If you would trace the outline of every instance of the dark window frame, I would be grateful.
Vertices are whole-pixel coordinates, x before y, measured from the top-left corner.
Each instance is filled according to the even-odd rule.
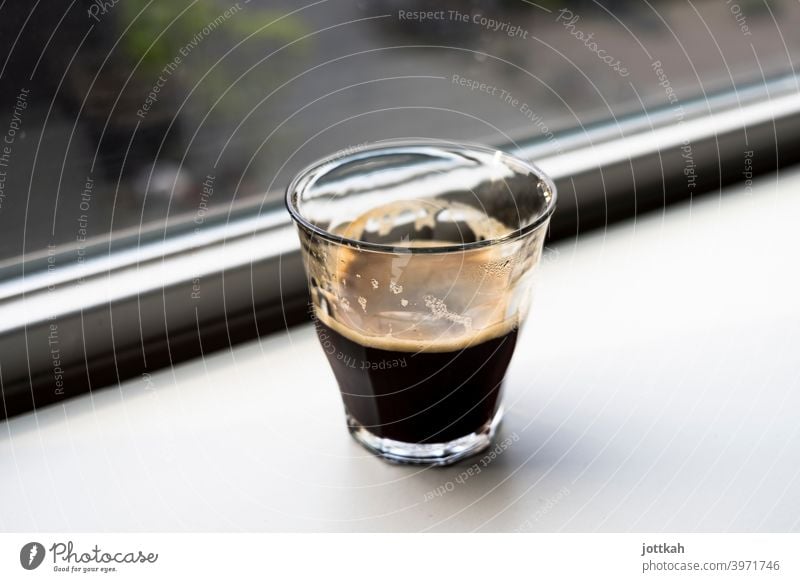
[[[296,235],[279,194],[264,198],[270,202],[250,201],[208,218],[202,232],[195,232],[189,218],[166,233],[162,227],[100,240],[86,247],[86,260],[77,265],[70,249],[52,257],[43,252],[28,257],[25,263],[0,264],[0,383],[3,398],[0,419],[125,380],[307,320],[307,290]],[[678,123],[670,106],[556,134],[555,139],[532,138],[498,147],[535,162],[553,177],[559,190],[559,206],[551,222],[549,241],[562,240],[705,193],[721,192],[722,186],[742,180],[745,152],[752,152],[748,168],[755,176],[800,161],[800,78],[790,75],[683,103],[684,120]],[[693,179],[685,175],[691,164]]]

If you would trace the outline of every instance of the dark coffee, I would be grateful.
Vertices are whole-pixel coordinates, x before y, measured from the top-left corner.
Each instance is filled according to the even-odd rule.
[[[518,328],[530,308],[534,268],[541,254],[546,228],[556,198],[551,185],[532,165],[487,148],[427,143],[368,149],[351,156],[329,158],[303,172],[290,186],[286,201],[298,225],[317,334],[340,387],[352,438],[379,457],[396,462],[447,465],[489,448],[499,419],[503,381],[517,342]]]
[[[403,350],[409,347],[401,342],[382,341],[372,342],[345,329],[335,330],[333,322],[324,323],[321,318],[316,318],[317,333],[339,384],[345,406],[352,418],[376,436],[409,443],[443,443],[480,431],[492,421],[498,406],[503,379],[517,341],[517,328],[509,328],[501,335],[488,338],[479,334],[459,347],[432,345],[423,350]]]
[[[312,284],[318,336],[339,384],[345,406],[353,421],[376,437],[417,444],[442,444],[478,433],[486,435],[499,405],[503,379],[517,341],[518,308],[509,308],[509,285],[517,262],[504,247],[490,247],[455,253],[367,253],[346,247],[327,249],[322,277],[336,281],[336,294]],[[449,201],[410,199],[376,207],[336,231],[357,240],[408,247],[423,246],[432,248],[499,237],[510,232],[506,226],[473,207]]]

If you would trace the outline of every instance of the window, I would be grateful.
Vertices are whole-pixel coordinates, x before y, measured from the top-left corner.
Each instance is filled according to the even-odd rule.
[[[3,380],[7,396],[17,384],[28,402],[29,385],[47,384],[41,403],[65,396],[55,391],[48,340],[51,323],[85,340],[61,349],[65,372],[100,384],[199,352],[198,336],[207,334],[207,350],[289,323],[304,313],[303,282],[286,274],[279,288],[275,270],[296,262],[294,233],[286,234],[281,190],[299,168],[325,154],[351,151],[368,142],[399,137],[429,137],[494,143],[525,151],[536,161],[561,154],[566,190],[553,230],[561,237],[716,187],[726,180],[793,161],[791,148],[774,147],[796,137],[798,83],[793,72],[800,50],[800,5],[790,0],[526,1],[441,2],[324,0],[319,2],[194,0],[79,0],[68,5],[11,2],[0,6],[0,140],[0,309],[5,309]],[[684,148],[666,133],[706,118],[717,121]],[[648,144],[654,147],[636,165],[632,162]],[[124,284],[102,282],[125,273]],[[737,115],[748,107],[761,117]],[[569,172],[580,166],[583,182]],[[714,116],[724,104],[729,117]],[[190,347],[179,351],[180,336]]]
[[[292,2],[158,1],[80,2],[64,6],[6,4],[2,9],[2,71],[6,149],[0,215],[0,258],[7,261],[54,246],[71,248],[77,260],[86,238],[203,220],[210,210],[226,213],[233,203],[259,206],[266,192],[279,192],[297,169],[318,157],[374,140],[412,135],[501,143],[533,136],[554,139],[554,131],[665,105],[679,105],[693,98],[790,71],[800,51],[800,7],[793,1],[655,0],[648,2],[528,2],[520,0],[439,4],[434,11],[426,2],[331,0],[303,5]]]

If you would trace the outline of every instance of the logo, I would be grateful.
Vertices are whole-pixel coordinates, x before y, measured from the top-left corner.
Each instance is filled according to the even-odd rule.
[[[43,545],[37,542],[29,542],[23,546],[20,552],[20,562],[23,568],[27,570],[32,570],[41,565],[45,557],[45,549]]]

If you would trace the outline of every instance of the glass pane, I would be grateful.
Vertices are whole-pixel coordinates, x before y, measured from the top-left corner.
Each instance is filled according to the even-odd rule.
[[[215,212],[223,216],[241,206],[254,211],[281,191],[296,170],[324,154],[350,151],[369,141],[411,137],[452,138],[497,143],[533,136],[554,140],[553,131],[662,105],[673,105],[677,122],[682,102],[697,96],[790,71],[800,52],[800,4],[792,0],[743,0],[555,1],[499,0],[478,2],[368,1],[333,0],[304,4],[289,1],[165,0],[77,0],[69,4],[7,2],[0,5],[0,234],[0,262],[69,249],[71,260],[81,260],[91,238],[126,233],[165,237],[170,226],[204,227]]]

